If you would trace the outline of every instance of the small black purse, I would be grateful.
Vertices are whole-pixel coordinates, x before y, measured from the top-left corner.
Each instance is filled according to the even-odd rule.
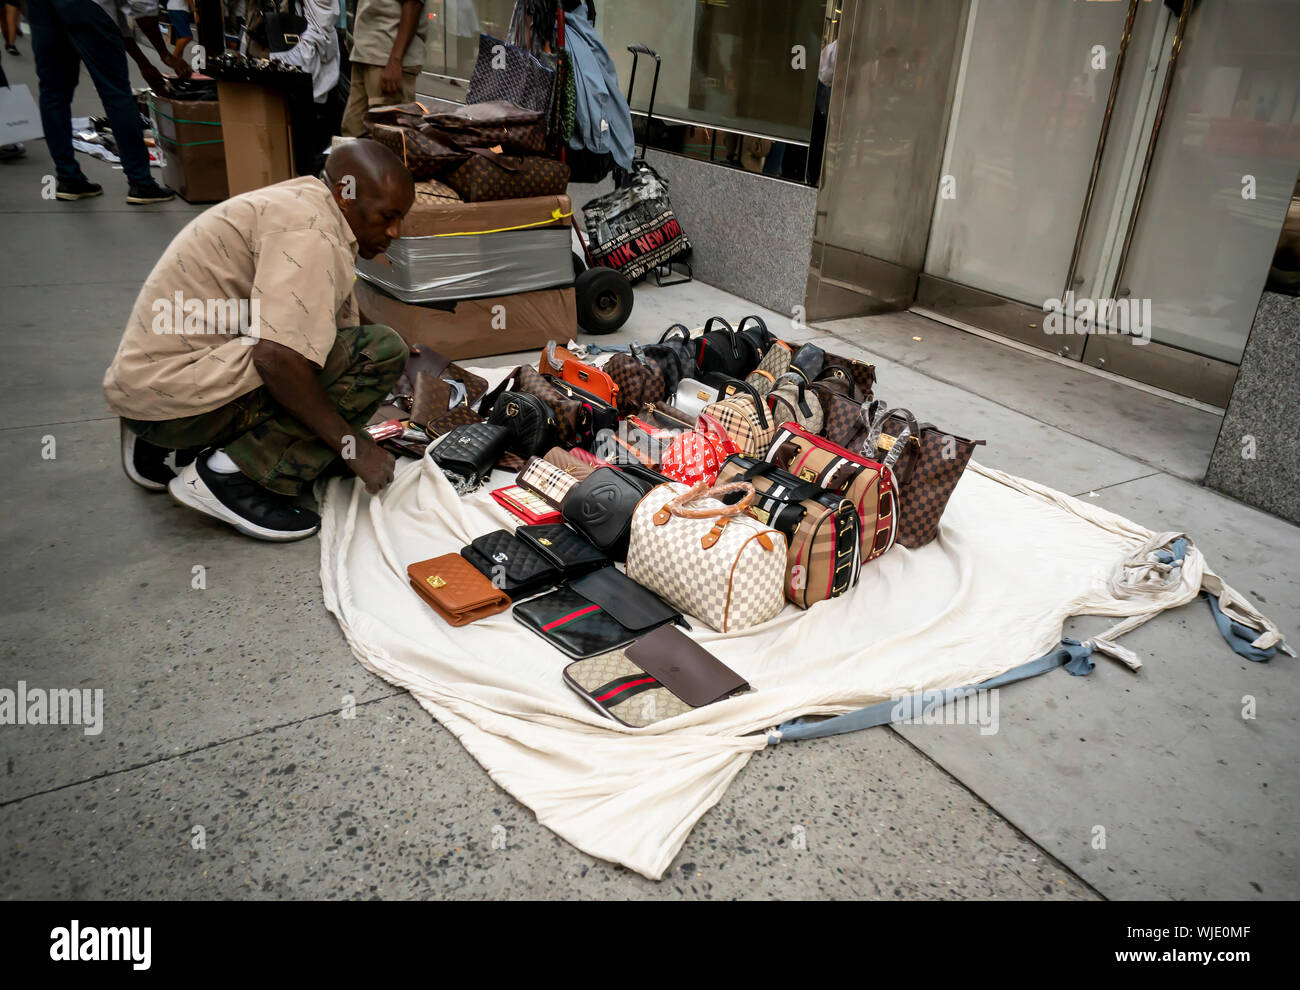
[[[558,433],[554,410],[542,399],[529,393],[516,391],[506,391],[498,397],[492,408],[488,423],[506,428],[508,435],[506,449],[524,458],[541,455],[557,444]]]
[[[561,509],[564,519],[590,540],[599,550],[614,560],[625,560],[629,546],[632,517],[637,505],[653,486],[626,472],[608,466],[597,469],[571,489],[565,497]]]
[[[533,546],[506,530],[502,529],[478,537],[460,551],[461,555],[497,587],[514,601],[559,584],[565,575]]]
[[[552,564],[559,569],[565,578],[579,576],[595,569],[609,565],[612,561],[580,533],[563,523],[550,523],[519,526],[514,533],[521,541],[532,547]]]
[[[451,431],[435,446],[431,446],[426,453],[443,472],[458,494],[463,495],[476,490],[491,471],[505,449],[509,434],[504,427],[487,423],[476,423],[457,427]]]

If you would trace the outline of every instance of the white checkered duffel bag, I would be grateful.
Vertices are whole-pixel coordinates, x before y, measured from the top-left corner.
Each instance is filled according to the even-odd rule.
[[[768,620],[780,611],[784,603],[783,585],[787,548],[783,533],[767,527],[746,511],[756,496],[753,485],[745,481],[710,488],[702,484],[692,488],[676,482],[655,487],[639,502],[632,519],[626,574],[682,611],[696,616],[720,632],[740,631]],[[745,496],[735,505],[725,505],[718,496],[741,491]]]

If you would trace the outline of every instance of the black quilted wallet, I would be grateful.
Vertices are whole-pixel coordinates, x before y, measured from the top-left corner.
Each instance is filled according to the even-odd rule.
[[[476,423],[457,427],[449,432],[436,447],[431,447],[428,454],[441,469],[458,494],[465,494],[477,488],[491,471],[505,448],[508,436],[506,428],[486,423]]]
[[[515,532],[516,537],[533,548],[562,572],[565,578],[575,577],[612,563],[610,559],[582,535],[563,523],[520,525]]]
[[[686,623],[681,614],[652,593],[613,567],[606,567],[571,581],[554,591],[514,605],[513,616],[559,650],[576,659],[584,659],[627,645],[654,629],[671,622]]]
[[[460,551],[461,556],[492,581],[494,585],[512,599],[523,598],[560,583],[564,576],[559,568],[540,553],[538,549],[503,528],[478,537]]]

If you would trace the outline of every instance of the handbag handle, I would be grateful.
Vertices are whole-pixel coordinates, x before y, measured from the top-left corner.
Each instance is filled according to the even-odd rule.
[[[667,503],[656,515],[656,522],[658,516],[666,511],[681,518],[703,519],[716,518],[722,519],[735,517],[742,514],[750,507],[756,495],[754,484],[747,482],[736,482],[711,487],[705,482],[700,482],[690,490]],[[723,504],[715,508],[711,507],[689,508],[690,504],[709,497],[716,499],[720,496],[734,492],[745,492],[743,496],[737,503],[730,505]]]
[[[801,377],[793,375],[783,375],[781,380],[788,381],[796,386],[797,390],[796,401],[800,411],[806,417],[812,417],[812,410],[806,399],[805,392],[807,386],[805,382]],[[769,397],[769,403],[775,402],[775,389]]]
[[[906,425],[896,438],[881,463],[892,471],[897,463],[909,441],[920,445],[919,430],[915,417],[909,410],[899,407],[885,409],[882,400],[874,400],[862,407],[862,417],[869,427],[867,435],[863,442],[862,448],[868,459],[874,459],[877,447],[882,434],[884,421],[894,415],[905,417]]]
[[[726,319],[720,316],[713,316],[708,319],[703,329],[703,333],[709,333],[711,328],[715,321],[721,323],[723,328],[729,333],[734,334],[735,330]]]
[[[496,153],[489,149],[476,147],[462,149],[480,156],[502,170],[513,173],[518,173],[522,171],[522,165],[505,155]]]
[[[691,338],[690,330],[684,324],[676,323],[670,326],[659,339],[658,343],[662,344],[667,343],[675,336],[674,331],[680,330],[682,339],[689,342]]]
[[[651,363],[641,344],[634,342],[629,345],[629,352],[633,357],[637,361],[644,366],[653,370]]]

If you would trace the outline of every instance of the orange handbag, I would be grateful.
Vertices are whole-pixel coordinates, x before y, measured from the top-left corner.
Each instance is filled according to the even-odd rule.
[[[598,368],[578,361],[568,351],[558,347],[555,341],[549,341],[538,367],[547,368],[547,373],[557,376],[570,385],[587,392],[614,406],[618,405],[619,386],[609,374]]]

